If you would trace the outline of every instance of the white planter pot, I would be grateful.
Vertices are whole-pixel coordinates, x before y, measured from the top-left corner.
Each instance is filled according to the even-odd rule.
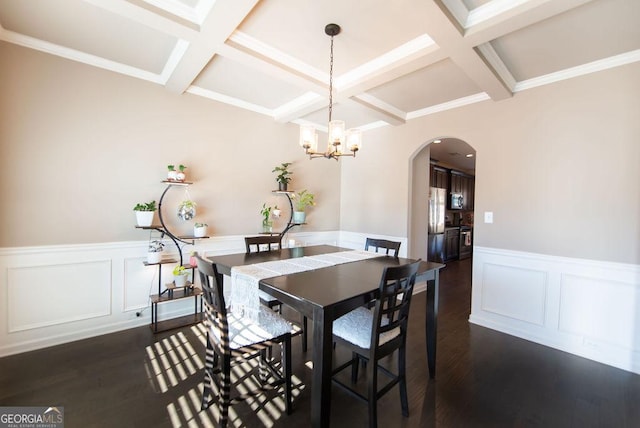
[[[300,224],[304,223],[306,219],[306,213],[303,211],[294,211],[293,213],[293,217],[292,219],[293,223]]]
[[[174,282],[176,287],[183,287],[185,286],[187,282],[188,274],[185,274],[181,275],[174,275]]]
[[[177,175],[177,171],[173,170],[175,171],[168,171],[167,175],[167,179],[170,181],[176,181]]]
[[[185,180],[186,176],[184,172],[177,172],[175,177],[176,181],[180,181],[181,182]]]
[[[136,215],[136,217],[137,225],[141,227],[148,227],[152,225],[154,217],[154,211],[135,211]]]
[[[201,226],[203,227],[194,227],[194,237],[203,237],[207,236],[207,227],[205,226]]]
[[[162,259],[163,252],[148,252],[147,255],[147,263],[150,264],[155,264],[159,263]]]

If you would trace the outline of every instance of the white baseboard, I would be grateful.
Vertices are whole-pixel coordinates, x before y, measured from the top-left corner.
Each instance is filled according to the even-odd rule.
[[[629,371],[640,374],[640,266],[634,265],[559,257],[475,246],[474,250],[473,273],[472,309],[469,321],[476,324]]]

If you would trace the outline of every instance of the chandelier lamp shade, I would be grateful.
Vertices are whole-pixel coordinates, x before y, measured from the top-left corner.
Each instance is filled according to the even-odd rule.
[[[318,136],[315,126],[305,124],[300,126],[300,138],[299,143],[305,149],[305,153],[312,159],[321,157],[338,160],[339,157],[346,156],[350,156],[355,157],[356,153],[362,146],[362,132],[357,129],[352,129],[346,130],[345,122],[341,120],[332,120],[333,96],[333,40],[336,35],[340,33],[341,27],[336,24],[328,24],[325,28],[325,33],[331,37],[330,58],[329,87],[329,104],[328,139],[326,151],[322,152],[318,152]]]

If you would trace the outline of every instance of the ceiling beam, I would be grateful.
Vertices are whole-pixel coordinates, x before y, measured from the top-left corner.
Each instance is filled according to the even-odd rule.
[[[200,36],[190,43],[181,61],[167,81],[166,86],[171,92],[182,93],[186,91],[201,72],[211,60],[219,49],[251,11],[259,0],[217,0],[208,16],[201,26]]]
[[[459,22],[442,3],[426,2],[428,12],[425,17],[425,29],[450,59],[454,63],[484,92],[494,100],[502,100],[512,96],[512,91],[484,57],[480,51],[466,41]]]

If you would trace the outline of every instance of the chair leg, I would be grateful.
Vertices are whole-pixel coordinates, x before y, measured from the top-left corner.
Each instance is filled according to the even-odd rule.
[[[283,371],[283,375],[285,380],[284,390],[285,394],[285,409],[287,415],[291,414],[292,408],[292,373],[291,350],[291,338],[289,337],[281,343],[281,362]]]
[[[306,316],[303,316],[302,323],[302,351],[305,352],[307,351],[307,337],[308,333],[307,332],[308,320]]]
[[[208,408],[212,397],[212,392],[211,385],[213,381],[213,371],[217,364],[217,356],[211,346],[207,335],[207,344],[205,352],[205,372],[203,389],[201,406],[201,410],[204,410]]]
[[[272,354],[272,349],[270,346],[269,348],[260,350],[259,365],[259,378],[263,387],[267,379],[268,375],[266,366],[267,362],[267,357],[270,361]]]
[[[352,352],[352,374],[351,378],[353,384],[357,382],[359,367],[360,358],[356,352]]]
[[[377,372],[378,374],[377,365],[377,361],[370,360],[367,366],[368,388],[368,398],[369,428],[377,428]]]
[[[230,398],[231,380],[231,356],[229,355],[222,356],[221,369],[222,369],[221,376],[220,406],[220,416],[219,423],[221,428],[226,428],[228,423],[228,413],[231,402]]]
[[[405,346],[401,346],[398,351],[398,369],[399,385],[401,405],[402,413],[404,417],[409,417],[408,402],[406,383],[406,350]]]

